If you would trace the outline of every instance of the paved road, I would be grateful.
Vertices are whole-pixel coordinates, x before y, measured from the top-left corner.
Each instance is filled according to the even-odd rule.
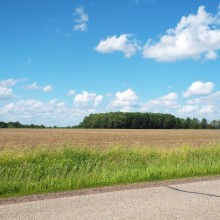
[[[76,196],[71,197],[38,201],[23,203],[4,205],[0,205],[0,220],[11,219],[15,220],[18,219],[37,219],[56,220],[81,219],[97,220],[114,219],[139,219],[184,219],[191,220],[189,219],[220,220],[220,180],[211,180],[213,181],[208,181],[193,183],[173,185],[157,187],[103,193],[90,195]]]

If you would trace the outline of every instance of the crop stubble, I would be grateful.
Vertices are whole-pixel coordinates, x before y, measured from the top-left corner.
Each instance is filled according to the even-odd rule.
[[[220,144],[220,130],[131,130],[119,129],[115,130],[105,129],[38,129],[0,129],[0,149],[11,148],[29,148],[39,146],[52,148],[51,147],[69,146],[68,145],[74,146],[95,147],[103,149],[114,146],[129,147],[135,146],[158,147],[172,147],[187,144],[194,147],[210,144]]]

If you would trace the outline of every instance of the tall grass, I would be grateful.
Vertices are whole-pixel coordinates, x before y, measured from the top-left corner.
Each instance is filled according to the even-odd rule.
[[[114,148],[104,151],[91,149],[67,148],[53,151],[40,149],[32,151],[23,152],[5,151],[0,151],[0,197],[6,197],[60,191],[78,189],[124,183],[131,183],[144,181],[161,180],[186,177],[220,174],[220,146],[210,146],[198,148],[184,147],[172,149],[158,149],[130,148],[128,149]]]

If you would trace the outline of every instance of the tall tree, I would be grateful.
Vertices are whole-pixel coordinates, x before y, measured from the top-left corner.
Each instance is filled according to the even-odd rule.
[[[206,119],[204,117],[201,121],[200,125],[201,129],[207,129],[208,125],[208,123]]]

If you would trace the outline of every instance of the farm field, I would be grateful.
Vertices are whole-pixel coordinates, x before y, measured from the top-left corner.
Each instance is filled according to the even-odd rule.
[[[220,130],[101,130],[67,129],[0,129],[0,198],[26,195],[78,189],[119,184],[158,180],[173,179],[199,176],[216,175],[220,175]]]
[[[54,148],[62,146],[79,146],[101,148],[105,149],[112,146],[129,147],[139,146],[154,147],[175,147],[187,144],[191,146],[200,146],[210,144],[216,144],[220,143],[220,130],[187,130],[189,129],[181,130],[142,130],[110,129],[0,129],[0,149],[7,148],[7,149],[14,148],[30,148],[40,146]]]

